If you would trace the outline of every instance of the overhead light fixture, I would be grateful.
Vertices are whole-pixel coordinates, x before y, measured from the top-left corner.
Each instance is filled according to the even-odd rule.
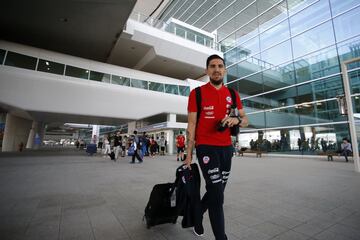
[[[355,99],[359,99],[360,97],[359,96],[355,96]]]
[[[48,66],[49,66],[49,62],[47,61],[44,63]]]

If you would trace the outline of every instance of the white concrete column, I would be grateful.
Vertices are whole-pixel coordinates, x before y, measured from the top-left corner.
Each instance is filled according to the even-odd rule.
[[[92,128],[92,135],[91,140],[93,140],[95,135],[96,135],[96,138],[94,143],[97,144],[98,144],[99,139],[100,127],[99,125],[93,125]]]
[[[22,142],[24,149],[26,145],[28,140],[28,136],[31,128],[32,128],[32,121],[15,116],[9,113],[6,116],[6,118],[4,134],[2,146],[2,152],[13,151],[18,151],[19,147],[19,146]]]
[[[175,153],[174,148],[174,143],[175,141],[174,136],[174,132],[173,130],[169,130],[168,133],[168,154],[173,154]]]
[[[167,121],[170,122],[176,122],[176,114],[170,113],[168,114],[167,115]]]
[[[131,121],[133,122],[129,122],[128,125],[128,135],[132,135],[134,130],[136,129],[136,121]]]
[[[38,123],[37,121],[33,121],[32,124],[32,126],[30,130],[26,146],[26,149],[32,149],[34,146],[34,141],[35,135],[38,131]]]

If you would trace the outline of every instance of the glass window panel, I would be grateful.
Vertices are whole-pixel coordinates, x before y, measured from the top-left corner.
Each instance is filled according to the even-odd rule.
[[[334,16],[351,8],[355,6],[360,4],[360,1],[358,0],[345,0],[347,1],[341,0],[330,0],[331,8],[333,15]]]
[[[294,106],[291,107],[278,109],[276,109],[265,112],[266,122],[266,127],[268,128],[279,127],[290,126],[299,125],[299,118],[297,114]]]
[[[262,73],[260,72],[255,74],[236,81],[230,83],[229,86],[230,87],[234,88],[234,89],[243,94],[249,95],[249,96],[261,93],[263,92]]]
[[[39,59],[38,65],[37,67],[37,71],[39,71],[51,73],[61,75],[65,74],[64,73],[64,69],[65,65],[63,64],[42,59]]]
[[[288,23],[287,21],[283,21],[277,25],[267,30],[261,34],[260,35],[260,44],[261,50],[263,50],[272,46],[290,37],[289,26],[288,28]]]
[[[295,100],[297,96],[297,92],[295,87],[292,87],[269,93],[263,95],[264,109],[269,109],[295,105]],[[295,111],[296,110],[292,107],[293,108],[287,108],[282,111],[286,112],[290,112],[290,113]]]
[[[112,84],[116,84],[126,86],[130,86],[130,78],[123,77],[115,75],[112,75],[112,79],[111,82]]]
[[[237,68],[237,66],[235,65],[233,66],[232,66],[228,68],[227,69],[227,82],[229,83],[237,79],[238,79]]]
[[[290,19],[291,32],[293,36],[310,28],[318,24],[323,21],[327,20],[331,17],[330,10],[328,2],[328,0],[319,0],[318,2],[292,16]]]
[[[258,35],[258,22],[256,18],[255,20],[254,20],[241,28],[235,32],[236,42],[237,44],[241,44],[253,38],[257,35]]]
[[[262,97],[253,97],[248,99],[242,100],[243,107],[246,107],[246,113],[249,113],[263,110],[264,106],[264,105]]]
[[[178,89],[178,85],[165,84],[165,92],[168,93],[177,95],[179,94]]]
[[[240,49],[239,56],[241,58],[245,58],[246,56],[256,54],[260,52],[260,50],[259,37],[257,36],[248,41],[236,46]]]
[[[287,0],[288,5],[288,9],[289,15],[292,15],[303,9],[304,9],[308,6],[309,6],[313,3],[319,0]]]
[[[299,115],[300,119],[300,123],[301,125],[318,123],[323,123],[341,121],[345,121],[347,120],[345,116],[339,114],[338,105],[336,100],[329,100],[329,101],[318,103],[312,103],[314,104],[306,103],[301,104],[303,105],[298,105],[296,109],[296,110]]]
[[[165,88],[163,83],[151,82],[149,82],[149,90],[161,92],[164,92],[164,88]]]
[[[0,64],[3,64],[3,62],[5,55],[6,51],[2,49],[0,49]]]
[[[297,82],[302,82],[322,77],[340,72],[340,68],[339,63],[337,56],[336,47],[331,47],[326,49],[325,49],[302,58],[295,61],[294,64],[296,74]]]
[[[360,96],[358,95],[359,96],[352,97],[353,111],[355,113],[356,113],[360,114]],[[358,122],[358,127],[360,127],[360,121],[358,118],[359,124]]]
[[[249,58],[241,62],[234,65],[227,69],[229,78],[228,81],[230,82],[235,79],[239,79],[254,73],[262,70],[265,63],[261,60],[259,55],[255,55],[255,56]]]
[[[353,94],[360,93],[360,70],[353,70],[355,71],[348,72],[348,74],[351,90],[351,94]]]
[[[101,82],[105,82],[109,83],[110,81],[110,76],[111,75],[107,74],[101,72],[91,71],[90,74],[90,80],[100,81]]]
[[[186,86],[183,86],[179,85],[180,95],[183,96],[189,96],[190,92],[190,87]]]
[[[264,67],[273,67],[291,60],[292,59],[291,48],[290,40],[289,40],[282,43],[264,51],[261,54],[261,58],[263,62]]]
[[[318,50],[326,47],[335,43],[331,21],[326,22],[315,28],[301,34],[297,36],[292,39],[293,50],[294,58],[296,58]]]
[[[340,75],[337,76],[333,77],[332,77],[302,85],[297,87],[298,89],[298,95],[296,99],[296,104],[300,104],[306,102],[311,102],[316,101],[323,100],[336,97],[338,95],[343,95],[342,79]]]
[[[334,24],[336,39],[339,42],[343,40],[347,39],[353,36],[360,34],[360,25],[358,24],[354,24],[359,21],[360,17],[360,7],[358,7],[344,14],[337,17],[333,20]]]
[[[79,78],[88,79],[89,75],[89,70],[68,65],[66,65],[66,70],[65,75],[68,76]]]
[[[257,112],[259,113],[252,114],[248,114],[249,124],[248,128],[266,128],[265,121],[265,113],[263,112]]]
[[[295,83],[295,72],[294,68],[293,63],[286,63],[288,64],[281,65],[274,67],[272,67],[264,71],[263,70],[263,74],[264,84],[267,86],[272,86],[272,88],[280,88],[285,87],[291,85]],[[265,91],[267,91],[266,88]]]
[[[189,41],[190,40],[195,42],[195,37],[196,39],[195,34],[196,33],[193,33],[189,31],[189,33],[188,31],[186,37]]]
[[[181,28],[177,27],[176,26],[175,33],[176,35],[181,37],[185,38],[185,30]]]
[[[338,52],[340,60],[340,62],[341,62],[355,58],[360,57],[360,37],[356,37],[358,38],[353,38],[338,45]],[[360,63],[359,62],[347,67],[350,69],[360,67]]]
[[[203,36],[199,35],[196,35],[195,39],[196,37],[196,43],[198,43],[204,45],[205,44],[205,40]]]
[[[148,89],[148,82],[143,80],[135,79],[131,79],[131,87],[133,87],[143,89]]]
[[[14,52],[8,51],[5,62],[5,65],[11,66],[28,69],[35,70],[37,59],[38,58],[31,57],[26,55],[20,54]]]
[[[283,3],[278,4],[271,9],[260,16],[258,22],[259,20],[259,31],[262,32],[271,26],[273,26],[280,22],[286,18],[287,18],[287,10],[286,1],[281,2]],[[259,9],[259,5],[258,3],[258,7]]]

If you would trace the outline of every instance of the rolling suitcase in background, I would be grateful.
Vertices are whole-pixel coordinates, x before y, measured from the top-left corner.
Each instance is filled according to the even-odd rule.
[[[86,148],[86,152],[90,155],[92,155],[96,153],[97,151],[97,145],[95,144],[87,144]]]
[[[162,184],[157,184],[154,186],[150,195],[150,198],[146,207],[145,210],[144,220],[146,221],[147,228],[157,225],[165,223],[171,223],[175,224],[178,216],[176,204],[176,183],[164,183]]]

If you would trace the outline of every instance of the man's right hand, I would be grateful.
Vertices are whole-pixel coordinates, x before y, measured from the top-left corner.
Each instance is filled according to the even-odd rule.
[[[187,153],[186,158],[184,161],[184,163],[191,171],[191,166],[190,166],[192,162],[192,156],[188,154]]]

